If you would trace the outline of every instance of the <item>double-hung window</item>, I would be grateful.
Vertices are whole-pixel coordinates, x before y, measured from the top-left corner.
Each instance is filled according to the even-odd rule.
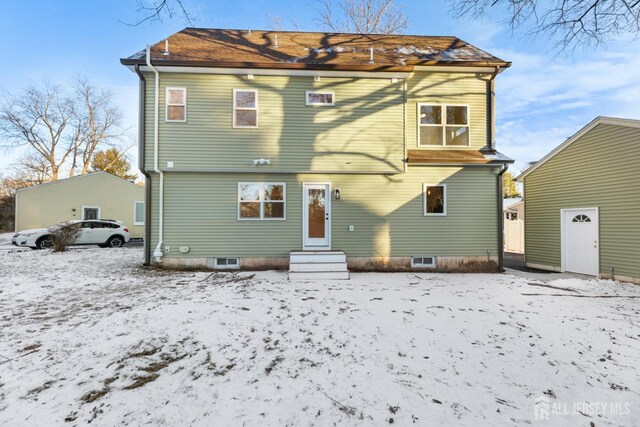
[[[423,185],[424,205],[424,216],[446,216],[447,212],[446,204],[447,200],[446,184],[431,185],[425,184]]]
[[[446,105],[418,104],[419,146],[469,146],[469,111],[468,106]]]
[[[258,91],[249,89],[233,89],[233,127],[238,128],[258,128]]]
[[[186,115],[187,95],[186,88],[167,87],[166,90],[165,101],[166,105],[165,118],[166,122],[186,122]]]
[[[238,216],[240,220],[263,219],[267,220],[276,219],[285,219],[286,187],[285,183],[238,183]]]

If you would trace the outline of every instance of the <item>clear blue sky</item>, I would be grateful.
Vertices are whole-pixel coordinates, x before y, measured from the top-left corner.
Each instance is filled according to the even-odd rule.
[[[405,0],[400,2],[410,21],[409,34],[455,35],[500,57],[513,62],[513,66],[502,74],[497,80],[497,141],[499,150],[517,159],[517,166],[539,158],[599,114],[640,119],[640,42],[625,38],[604,48],[574,52],[573,57],[559,56],[550,50],[550,41],[527,39],[518,34],[514,35],[502,25],[500,16],[492,16],[480,21],[460,21],[451,16],[444,0]],[[0,91],[16,92],[29,83],[36,83],[44,77],[61,84],[67,84],[78,75],[87,76],[98,84],[112,88],[125,115],[126,124],[137,127],[137,77],[119,63],[119,58],[127,56],[187,26],[182,18],[148,23],[138,27],[130,27],[121,22],[134,22],[140,17],[135,0],[29,0],[4,2],[0,19],[0,38],[3,50],[0,71]],[[193,25],[203,27],[270,29],[280,20],[281,29],[319,30],[313,0],[268,1],[264,0],[186,0],[186,4],[197,20]],[[15,159],[15,154],[1,153],[0,172]]]

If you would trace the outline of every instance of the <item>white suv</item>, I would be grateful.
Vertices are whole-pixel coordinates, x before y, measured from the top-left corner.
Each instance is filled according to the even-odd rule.
[[[101,247],[120,247],[130,240],[129,230],[120,222],[112,220],[74,220],[68,222],[76,224],[82,230],[72,245],[97,245]],[[29,247],[33,249],[43,249],[52,247],[52,237],[48,228],[46,228],[18,231],[12,238],[12,244],[21,247]]]

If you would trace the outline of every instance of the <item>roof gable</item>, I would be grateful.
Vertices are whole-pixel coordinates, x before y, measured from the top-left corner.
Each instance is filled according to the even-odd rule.
[[[50,181],[35,185],[27,187],[22,188],[16,191],[23,191],[41,187],[49,185],[62,184],[71,180],[76,180],[83,179],[81,180],[92,179],[98,177],[109,177],[115,179],[117,182],[129,185],[133,185],[141,188],[145,188],[134,183],[119,177],[108,172],[102,171],[97,171],[65,178],[59,179],[54,181]]]
[[[533,165],[528,168],[515,178],[518,182],[534,171],[578,140],[584,135],[600,124],[636,128],[640,129],[640,120],[618,118],[599,116],[592,121],[566,140]]]
[[[509,67],[510,63],[502,60],[456,37],[333,33],[211,29],[197,28],[187,28],[167,38],[168,54],[165,53],[165,42],[161,41],[151,46],[151,58],[155,65],[199,66],[241,68],[297,68],[349,70],[409,70],[418,65],[452,65]],[[145,64],[145,49],[121,61],[124,65]],[[371,49],[373,49],[373,63],[371,63]]]

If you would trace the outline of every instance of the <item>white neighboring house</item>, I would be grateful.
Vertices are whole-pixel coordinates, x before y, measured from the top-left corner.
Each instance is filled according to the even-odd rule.
[[[505,252],[520,253],[524,253],[524,201],[520,199],[508,199],[504,201],[505,207],[503,211],[504,219],[504,248]]]
[[[140,238],[144,237],[145,188],[106,172],[96,172],[49,182],[34,186],[21,189],[16,193],[15,218],[15,231],[30,229],[45,228],[70,220],[110,219],[120,221],[129,229],[132,238]]]

